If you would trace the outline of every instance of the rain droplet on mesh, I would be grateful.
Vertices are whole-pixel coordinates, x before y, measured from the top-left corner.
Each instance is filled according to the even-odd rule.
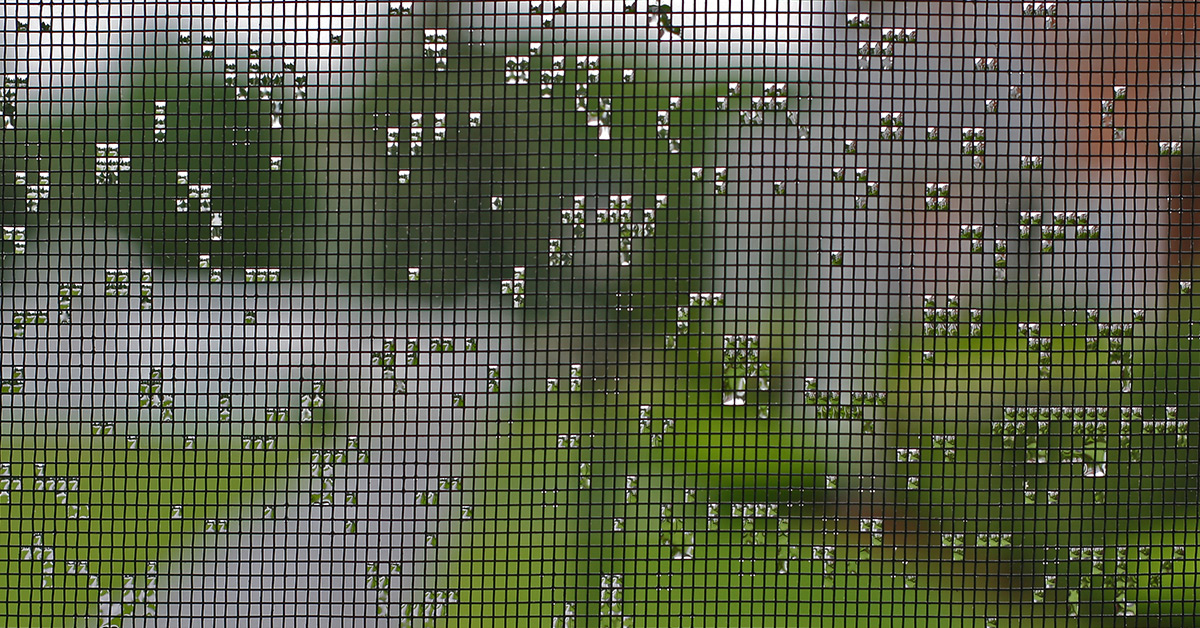
[[[570,367],[570,391],[578,391],[582,390],[582,384],[583,380],[582,373],[582,364],[572,364]]]
[[[207,32],[202,34],[201,39],[202,49],[201,58],[213,58],[215,55],[215,37],[213,33]]]
[[[210,239],[213,241],[221,241],[223,238],[223,218],[221,213],[217,212],[212,212],[210,222]]]
[[[433,139],[436,141],[446,139],[446,123],[447,113],[434,113],[434,134]]]
[[[632,503],[637,501],[639,486],[639,478],[635,475],[626,475],[625,488],[626,502]]]
[[[987,57],[977,57],[975,60],[975,69],[978,71],[993,71],[999,69],[999,62],[997,58]]]
[[[447,46],[448,29],[424,29],[424,48],[426,56],[437,56],[445,53]]]
[[[561,239],[552,239],[549,240],[549,265],[554,266],[565,266],[570,264],[572,257],[570,253],[564,251]]]
[[[507,84],[514,85],[519,85],[528,84],[530,79],[530,56],[508,56],[505,60],[505,80]]]

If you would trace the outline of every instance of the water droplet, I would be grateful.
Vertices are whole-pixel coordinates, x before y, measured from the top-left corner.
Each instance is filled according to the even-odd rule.
[[[505,80],[508,85],[515,85],[528,84],[530,79],[530,56],[508,56],[505,60]]]

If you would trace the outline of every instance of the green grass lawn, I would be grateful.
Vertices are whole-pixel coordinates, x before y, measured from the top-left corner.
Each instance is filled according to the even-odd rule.
[[[231,437],[141,437],[132,449],[126,437],[107,435],[47,439],[34,436],[6,437],[0,444],[0,488],[0,537],[4,552],[0,567],[4,585],[0,594],[0,614],[15,625],[74,626],[78,617],[94,617],[103,594],[116,603],[127,600],[122,613],[140,613],[154,609],[158,569],[186,555],[184,551],[219,541],[222,535],[236,534],[242,520],[271,516],[266,494],[285,479],[306,477],[309,454],[323,438],[292,431],[248,440]]]
[[[870,484],[888,504],[871,507],[872,495],[825,484],[820,434],[804,433],[815,406],[782,409],[778,392],[751,393],[745,406],[724,406],[719,326],[700,326],[677,347],[629,354],[651,376],[631,377],[620,395],[584,391],[530,396],[514,411],[474,484],[475,519],[466,526],[445,582],[459,590],[459,603],[447,608],[448,626],[524,625],[533,617],[670,626],[1186,626],[1197,617],[1197,539],[1190,506],[1164,509],[1164,502],[1189,499],[1183,471],[1195,465],[1179,434],[1154,427],[1167,418],[1161,400],[1182,393],[1191,352],[1179,353],[1174,322],[1104,329],[1098,321],[1048,321],[1033,332],[1019,323],[1039,322],[1027,315],[983,315],[973,336],[965,318],[959,334],[897,338],[891,391],[875,414],[876,448],[862,453],[863,459],[887,462],[884,481]],[[1138,366],[1128,373],[1112,362],[1117,345],[1136,348]],[[1123,421],[1122,407],[1140,405],[1145,422]],[[1075,405],[1106,409],[1074,416]],[[764,344],[788,345],[786,338],[764,337]],[[897,460],[897,452],[914,450],[918,458]],[[1134,385],[1126,392],[1121,380],[1132,373]]]
[[[972,567],[961,567],[932,582],[927,561],[949,551],[913,551],[898,544],[889,529],[886,545],[829,503],[816,436],[802,434],[798,415],[788,415],[778,391],[750,393],[744,406],[724,405],[721,337],[698,333],[675,349],[644,352],[657,358],[650,377],[630,383],[625,396],[586,392],[533,395],[504,428],[474,487],[475,517],[461,532],[458,553],[445,577],[459,591],[459,603],[448,607],[448,626],[527,625],[531,617],[562,621],[573,613],[579,620],[673,626],[829,625],[976,626],[990,596],[979,592],[979,604],[968,604],[948,586],[952,578],[971,577]],[[776,413],[759,416],[765,406]]]

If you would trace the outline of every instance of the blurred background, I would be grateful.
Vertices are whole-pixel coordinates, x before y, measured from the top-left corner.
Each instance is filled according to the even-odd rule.
[[[1191,198],[1194,2],[546,2],[9,2],[2,21],[0,315],[0,610],[10,625],[203,626],[752,626],[1193,626],[1196,616],[1196,457],[1192,433]]]

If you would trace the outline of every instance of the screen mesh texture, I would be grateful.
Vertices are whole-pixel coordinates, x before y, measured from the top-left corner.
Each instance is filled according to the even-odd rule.
[[[1197,336],[1192,297],[1197,2],[932,2],[739,0],[448,2],[0,0],[0,623],[7,626],[728,627],[736,626],[1191,627],[1200,622],[1200,472],[1193,398]]]

